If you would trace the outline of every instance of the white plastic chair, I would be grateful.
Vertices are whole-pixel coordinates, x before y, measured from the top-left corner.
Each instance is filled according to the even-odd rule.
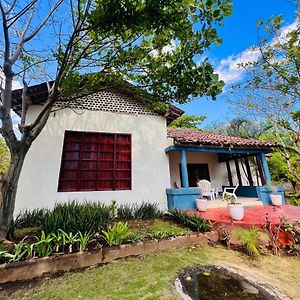
[[[230,187],[224,188],[223,194],[222,197],[224,201],[225,195],[231,196],[229,197],[234,197],[235,199],[235,201],[237,201],[237,197],[235,193],[238,187],[238,185],[234,186],[236,187]]]
[[[200,191],[200,195],[201,197],[205,196],[209,196],[210,198],[210,199],[214,200],[215,198],[215,193],[214,189],[211,188],[211,183],[207,180],[199,180],[197,183],[197,185]]]

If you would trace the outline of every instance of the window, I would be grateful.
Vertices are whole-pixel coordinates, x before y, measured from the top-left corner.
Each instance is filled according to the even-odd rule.
[[[66,131],[64,141],[61,165],[58,188],[58,191],[80,191],[131,190],[131,135],[127,134],[111,133],[96,133],[84,132]]]

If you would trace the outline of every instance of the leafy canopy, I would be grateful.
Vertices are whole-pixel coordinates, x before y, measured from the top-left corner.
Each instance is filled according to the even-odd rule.
[[[199,128],[200,124],[207,118],[204,116],[200,116],[190,115],[184,114],[170,123],[168,127],[173,128],[190,128],[198,130],[201,128]]]
[[[145,0],[96,0],[93,8],[90,12],[87,25],[88,35],[78,43],[78,47],[73,50],[73,55],[77,58],[76,51],[80,52],[88,42],[88,47],[78,66],[69,69],[64,86],[64,93],[84,92],[83,89],[91,89],[93,85],[99,86],[99,81],[113,83],[119,86],[124,84],[124,80],[132,84],[131,88],[145,91],[157,98],[184,103],[196,96],[210,96],[214,99],[222,90],[224,84],[215,73],[212,66],[204,55],[204,51],[213,44],[220,44],[221,40],[216,31],[216,25],[221,25],[221,20],[232,13],[232,3],[228,0]],[[85,65],[92,63],[94,74],[90,75],[83,86],[80,75]],[[57,55],[58,61],[62,60],[65,52],[63,45]]]

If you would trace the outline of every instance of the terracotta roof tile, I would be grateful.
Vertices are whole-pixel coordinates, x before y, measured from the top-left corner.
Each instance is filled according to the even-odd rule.
[[[205,131],[199,131],[187,128],[169,128],[167,136],[174,139],[174,144],[194,144],[206,146],[227,147],[250,148],[269,148],[279,146],[274,142],[269,142],[258,140],[238,137],[232,136],[222,135]]]

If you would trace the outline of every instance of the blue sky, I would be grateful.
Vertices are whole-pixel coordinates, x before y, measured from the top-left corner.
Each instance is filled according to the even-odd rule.
[[[248,48],[257,45],[257,32],[256,21],[264,19],[267,20],[272,16],[283,15],[286,21],[285,26],[294,23],[295,9],[288,0],[253,0],[249,1],[241,0],[233,0],[233,12],[231,16],[227,17],[224,21],[224,26],[217,29],[223,41],[221,46],[214,46],[206,53],[213,63],[217,71],[221,72],[224,81],[235,83],[241,78],[241,74],[230,66],[240,59],[247,59],[249,56]],[[204,98],[198,98],[187,104],[179,106],[188,114],[203,115],[207,116],[207,120],[203,124],[208,125],[213,122],[225,122],[234,117],[236,113],[233,108],[228,105],[227,100],[228,95],[223,93],[218,96],[216,101]]]

